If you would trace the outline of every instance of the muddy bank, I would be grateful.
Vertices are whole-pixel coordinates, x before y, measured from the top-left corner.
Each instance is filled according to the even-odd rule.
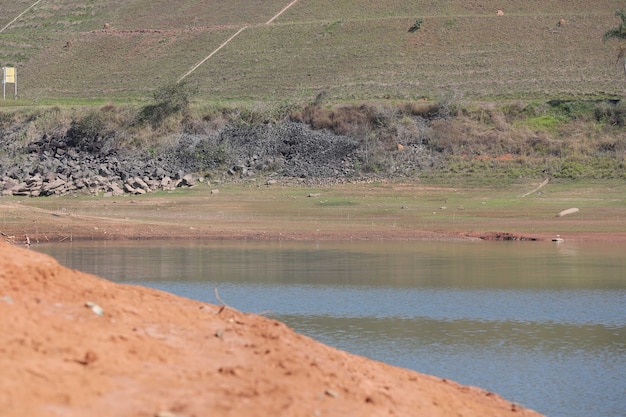
[[[200,416],[212,415],[233,416],[344,416],[348,415],[469,416],[539,415],[490,392],[383,364],[328,347],[296,333],[280,322],[236,311],[228,307],[200,303],[150,289],[114,283],[62,267],[50,257],[0,243],[0,410],[3,417],[32,416]]]

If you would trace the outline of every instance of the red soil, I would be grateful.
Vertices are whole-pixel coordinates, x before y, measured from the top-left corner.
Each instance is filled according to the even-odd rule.
[[[63,267],[46,255],[0,243],[0,413],[3,417],[72,416],[282,416],[507,416],[536,416],[540,415],[503,399],[494,393],[387,365],[328,347],[296,333],[280,322],[218,306],[197,302],[147,288],[118,284]],[[103,308],[103,315],[96,314],[97,308],[87,302]]]

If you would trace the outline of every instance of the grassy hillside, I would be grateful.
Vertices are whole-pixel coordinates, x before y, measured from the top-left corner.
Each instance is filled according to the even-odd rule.
[[[446,2],[405,0],[381,1],[330,0],[314,1],[300,0],[269,24],[267,23],[291,1],[143,0],[39,0],[16,0],[0,6],[0,65],[17,65],[20,98],[28,103],[60,102],[64,100],[139,101],[149,98],[157,87],[177,80],[241,29],[246,29],[186,78],[200,87],[199,99],[219,101],[308,101],[324,90],[329,100],[395,99],[415,100],[422,98],[441,100],[447,98],[479,100],[619,97],[626,95],[624,76],[615,65],[615,44],[602,44],[602,34],[618,23],[614,10],[626,7],[623,0],[526,1],[522,2],[454,0]],[[419,31],[410,34],[408,30],[418,17],[425,19]],[[495,16],[498,9],[504,10],[504,16]],[[26,10],[20,18],[8,24]]]

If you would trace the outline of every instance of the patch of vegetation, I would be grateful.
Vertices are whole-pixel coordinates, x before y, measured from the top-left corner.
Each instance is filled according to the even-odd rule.
[[[283,120],[289,117],[289,116],[298,106],[287,99],[278,103],[268,104],[256,104],[252,106],[244,106],[238,109],[236,117],[232,121],[238,124],[248,126],[252,126],[260,124],[268,124]]]
[[[326,34],[330,34],[339,26],[343,23],[343,20],[340,19],[333,22],[325,27],[324,32]]]
[[[509,181],[518,178],[625,178],[626,132],[624,128],[625,106],[620,102],[597,101],[546,103],[538,102],[476,105],[444,104],[425,101],[373,101],[333,104],[321,96],[308,104],[300,105],[288,100],[276,104],[240,105],[195,103],[191,101],[192,92],[184,84],[165,88],[155,96],[155,104],[140,106],[105,104],[98,108],[86,107],[7,108],[0,111],[0,127],[7,156],[12,154],[10,143],[26,144],[46,138],[68,141],[71,145],[101,153],[120,148],[139,148],[155,156],[170,151],[210,169],[227,164],[232,153],[228,143],[218,142],[216,133],[228,126],[245,126],[250,128],[287,119],[348,136],[359,143],[353,162],[357,175],[389,176],[472,177],[496,178]]]
[[[414,23],[408,30],[409,33],[413,33],[419,30],[424,22],[424,19],[422,18],[417,18]]]
[[[166,119],[175,115],[180,114],[187,118],[190,105],[191,97],[196,94],[198,90],[196,86],[186,81],[176,83],[168,84],[160,88],[154,93],[153,97],[156,103],[145,106],[141,111],[138,119],[140,123],[150,123],[155,128],[159,128]]]
[[[571,100],[551,100],[547,102],[549,108],[543,111],[546,113],[554,115],[556,117],[561,117],[571,119],[583,119],[589,116],[601,101]]]
[[[452,18],[446,20],[444,26],[447,28],[453,28],[456,24],[456,20]]]
[[[522,124],[528,127],[533,130],[540,131],[554,131],[563,120],[561,120],[551,115],[543,115],[536,117],[530,118],[525,120]]]
[[[596,121],[616,127],[622,127],[626,126],[626,101],[621,101],[615,105],[609,102],[604,102],[594,108],[593,113]]]
[[[68,144],[68,146],[75,147],[96,154],[106,154],[116,150],[120,146],[122,146],[132,122],[124,113],[124,109],[116,107],[112,105],[106,105],[98,109],[94,109],[88,108],[81,112],[78,112],[73,115],[69,127],[64,133],[58,129],[52,136],[60,138]]]

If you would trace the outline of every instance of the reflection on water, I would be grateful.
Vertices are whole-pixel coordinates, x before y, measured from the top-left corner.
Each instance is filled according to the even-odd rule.
[[[269,315],[322,342],[367,357],[491,390],[549,416],[624,416],[626,400],[626,245],[604,244],[517,242],[340,242],[192,242],[110,243],[105,242],[35,247],[52,255],[65,265],[117,281],[145,285],[203,301],[216,302],[213,288],[218,287],[221,299],[240,310]]]

